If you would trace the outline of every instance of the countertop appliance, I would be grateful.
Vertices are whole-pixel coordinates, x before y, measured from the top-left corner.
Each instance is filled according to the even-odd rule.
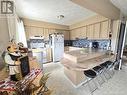
[[[64,46],[72,46],[72,42],[74,41],[70,40],[64,40]]]
[[[99,43],[97,42],[92,42],[92,48],[99,48]]]
[[[60,33],[53,33],[55,34],[51,34],[50,37],[51,45],[52,49],[53,61],[54,62],[60,61],[63,56],[64,50],[64,35]]]

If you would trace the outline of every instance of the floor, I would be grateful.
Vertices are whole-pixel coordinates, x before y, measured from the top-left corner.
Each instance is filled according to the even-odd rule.
[[[46,73],[50,73],[50,78],[48,79],[47,86],[52,90],[52,94],[50,95],[90,95],[89,91],[87,86],[82,86],[78,88],[73,87],[73,86],[68,79],[64,74],[63,67],[60,63],[48,63],[50,64],[45,64],[44,67],[44,72]],[[101,86],[101,87],[94,92],[93,95],[127,95],[127,66],[125,65],[121,71],[116,71],[115,75]]]

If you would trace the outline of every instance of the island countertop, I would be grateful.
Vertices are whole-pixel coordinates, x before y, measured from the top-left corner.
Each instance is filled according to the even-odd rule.
[[[90,59],[101,56],[105,54],[106,54],[106,50],[100,49],[86,48],[85,48],[78,50],[68,51],[64,53],[64,58],[68,59],[76,63],[80,62],[84,62],[82,61]]]
[[[95,49],[85,48],[84,49],[69,51],[64,53],[64,56],[62,60],[61,59],[61,64],[63,64],[64,68],[64,72],[67,77],[68,77],[72,84],[76,87],[80,86],[84,81],[85,79],[84,70],[92,69],[94,67],[106,61],[111,60],[109,61],[114,61],[115,59],[115,55],[108,54],[106,50],[99,49]]]

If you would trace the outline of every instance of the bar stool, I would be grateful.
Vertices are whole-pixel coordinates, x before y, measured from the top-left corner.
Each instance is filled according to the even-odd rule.
[[[111,61],[107,64],[109,64],[108,68],[108,72],[109,71],[111,76],[113,76],[115,72],[114,71],[114,67],[116,63],[116,61],[112,62]]]
[[[110,73],[109,74],[109,69],[107,69],[111,66],[112,62],[111,61],[107,61],[99,65],[103,68],[103,74],[106,79],[107,80],[111,78],[112,77]],[[106,74],[110,77],[108,78],[107,76],[106,78]]]
[[[102,76],[103,71],[103,67],[99,66],[96,66],[92,68],[97,74],[98,77],[97,78],[98,82],[100,86],[105,82],[104,78]],[[100,77],[102,81],[102,83],[100,83],[98,78]]]
[[[85,70],[84,73],[86,77],[87,82],[85,83],[88,83],[89,88],[91,95],[93,95],[93,92],[98,88],[97,84],[94,79],[97,75],[98,74],[91,69],[87,70]],[[90,84],[90,81],[92,81],[92,79],[95,86],[95,88],[93,90]]]

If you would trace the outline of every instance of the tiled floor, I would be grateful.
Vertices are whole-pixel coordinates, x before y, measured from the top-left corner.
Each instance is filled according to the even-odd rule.
[[[50,72],[51,74],[50,73],[50,78],[48,79],[47,86],[53,91],[51,95],[90,95],[89,91],[87,86],[82,86],[78,88],[74,88],[73,86],[64,74],[63,67],[60,63],[51,63],[44,65],[44,71],[46,72]],[[127,89],[126,91],[127,87],[127,66],[124,66],[122,70],[120,71],[116,71],[115,75],[101,86],[101,87],[94,92],[94,95],[127,95]]]

